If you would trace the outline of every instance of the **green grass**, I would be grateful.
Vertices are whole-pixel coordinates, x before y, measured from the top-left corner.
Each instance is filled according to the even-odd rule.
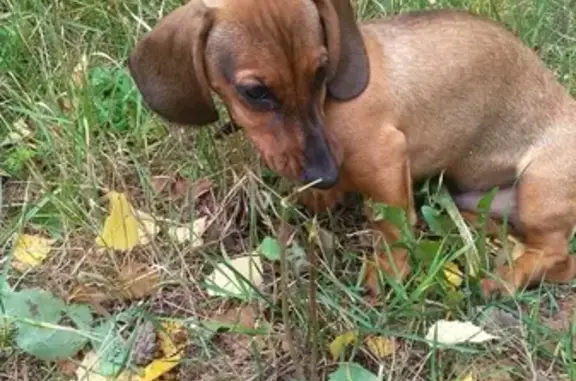
[[[101,197],[108,188],[127,192],[140,210],[188,223],[200,209],[219,215],[202,248],[196,251],[163,238],[131,255],[161,269],[163,286],[154,296],[140,301],[114,303],[105,307],[112,315],[121,310],[133,311],[140,321],[169,316],[185,319],[208,318],[222,309],[222,301],[206,297],[202,279],[225,252],[230,256],[254,250],[265,236],[277,236],[277,222],[287,214],[298,243],[305,247],[310,219],[294,206],[284,210],[282,199],[290,188],[260,165],[257,157],[241,133],[219,141],[213,134],[228,118],[209,128],[179,130],[165,124],[144,107],[123,63],[139,37],[180,1],[92,0],[79,1],[3,0],[0,4],[0,142],[14,128],[15,121],[24,118],[34,135],[15,144],[0,147],[0,168],[8,174],[1,193],[0,246],[3,270],[0,282],[17,288],[42,287],[65,299],[81,276],[99,279],[119,267],[123,257],[96,253],[92,246],[107,211]],[[356,203],[314,222],[338,239],[330,250],[318,250],[317,280],[317,325],[312,324],[309,311],[310,274],[293,255],[288,262],[288,320],[282,319],[280,275],[278,264],[266,265],[268,288],[257,304],[257,313],[274,327],[267,335],[237,339],[246,345],[239,349],[225,335],[217,340],[195,341],[194,351],[181,366],[187,374],[210,375],[215,379],[265,380],[275,374],[294,375],[295,363],[307,369],[313,365],[323,380],[336,366],[326,348],[337,334],[358,329],[360,336],[379,335],[396,337],[400,343],[395,356],[377,360],[362,343],[347,350],[340,360],[358,362],[375,373],[383,370],[385,380],[456,380],[474,366],[487,375],[491,369],[507,369],[519,379],[533,379],[534,372],[576,379],[576,365],[572,351],[572,323],[567,317],[568,330],[558,331],[553,323],[562,319],[555,313],[573,299],[568,288],[548,286],[519,295],[515,300],[503,298],[490,304],[515,314],[522,310],[523,330],[506,334],[505,339],[490,345],[469,346],[447,351],[432,351],[422,338],[428,326],[439,318],[477,319],[476,307],[483,305],[473,279],[456,291],[447,287],[442,266],[452,260],[464,265],[467,251],[463,236],[446,212],[451,205],[431,179],[417,190],[431,217],[437,216],[437,226],[404,238],[414,252],[415,271],[410,281],[394,287],[382,305],[370,306],[363,300],[360,286],[361,256],[369,252],[369,235]],[[535,49],[574,95],[576,91],[576,6],[575,0],[358,0],[359,18],[366,19],[405,10],[450,7],[470,9],[499,21],[518,34],[527,45]],[[7,268],[11,254],[11,237],[18,231],[39,232],[59,240],[43,267],[23,274]],[[56,364],[33,359],[0,336],[1,379],[24,379],[23,372],[32,380],[66,380]],[[208,177],[214,182],[214,198],[206,205],[195,205],[189,198],[174,202],[153,190],[151,176],[178,173],[192,181]],[[469,230],[482,257],[490,251],[480,232]],[[284,340],[286,325],[290,326],[298,359],[292,358]],[[87,67],[75,73],[78,64],[85,60]]]

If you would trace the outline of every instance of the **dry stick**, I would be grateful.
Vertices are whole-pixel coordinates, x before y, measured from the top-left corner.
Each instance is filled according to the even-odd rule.
[[[304,371],[302,365],[300,364],[294,344],[290,324],[289,317],[288,294],[288,270],[286,254],[286,241],[280,238],[281,252],[280,260],[281,264],[281,290],[282,312],[283,321],[285,329],[285,336],[287,345],[294,364],[296,374],[299,380],[304,381],[306,380]],[[282,208],[282,222],[285,222],[285,208]]]
[[[317,299],[316,301],[317,287],[316,281],[317,263],[316,252],[312,245],[308,241],[308,259],[310,266],[309,304],[309,317],[310,321],[309,340],[311,339],[312,345],[310,368],[311,381],[319,381],[317,370],[318,342],[317,341],[318,330],[317,311]]]

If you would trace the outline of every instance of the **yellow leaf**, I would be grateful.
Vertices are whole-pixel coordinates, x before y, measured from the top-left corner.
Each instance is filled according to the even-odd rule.
[[[136,379],[136,381],[152,381],[156,380],[160,377],[168,372],[178,365],[181,358],[181,353],[167,358],[156,359],[144,368],[142,372]]]
[[[237,258],[231,260],[227,263],[220,263],[208,277],[208,282],[219,289],[207,289],[208,294],[212,296],[234,296],[245,297],[253,292],[253,288],[261,285],[263,281],[262,272],[262,264],[260,255],[251,255]]]
[[[208,219],[207,216],[203,216],[194,220],[193,225],[191,230],[189,226],[173,226],[169,228],[167,233],[172,239],[178,243],[184,243],[191,240],[191,247],[195,248],[201,246],[203,242],[202,236],[206,230],[207,223]]]
[[[188,342],[188,337],[186,329],[180,322],[171,320],[163,323],[158,331],[158,334],[160,342],[160,347],[165,357],[173,356],[185,348]]]
[[[392,339],[380,336],[370,336],[365,341],[367,345],[370,350],[377,358],[382,359],[393,354],[395,350],[395,343]]]
[[[109,247],[117,250],[126,251],[131,249],[137,245],[146,245],[149,241],[147,234],[151,236],[157,234],[158,230],[151,216],[143,212],[134,211],[125,194],[112,191],[108,193],[109,204],[109,214],[106,219],[100,236],[96,240],[96,244],[102,247]]]
[[[353,343],[357,340],[357,332],[353,331],[348,331],[341,334],[334,338],[334,340],[330,343],[329,348],[331,354],[334,361],[337,361],[340,356],[344,350],[347,346]]]
[[[47,256],[51,250],[51,245],[53,245],[56,240],[50,239],[35,235],[22,234],[17,239],[15,243],[14,256],[15,261],[13,261],[12,266],[22,272],[40,265]]]
[[[444,274],[449,284],[455,288],[457,288],[461,286],[463,282],[463,275],[456,263],[450,262],[444,265]]]

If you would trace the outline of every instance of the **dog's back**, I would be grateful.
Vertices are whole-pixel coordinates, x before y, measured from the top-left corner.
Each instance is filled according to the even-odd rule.
[[[552,73],[544,67],[540,59],[513,34],[501,26],[487,19],[461,11],[444,10],[440,11],[408,13],[368,22],[361,27],[367,39],[375,38],[381,47],[381,51],[370,50],[372,64],[384,66],[385,78],[373,78],[365,96],[370,99],[372,92],[384,92],[391,106],[385,117],[409,136],[409,148],[412,152],[412,166],[415,177],[423,177],[444,168],[465,182],[461,186],[474,188],[491,186],[501,178],[502,183],[514,176],[516,165],[526,150],[545,129],[552,128],[556,117],[565,114],[566,102],[565,90],[556,82]]]

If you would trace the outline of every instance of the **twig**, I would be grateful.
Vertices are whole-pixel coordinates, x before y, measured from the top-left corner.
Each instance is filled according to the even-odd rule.
[[[308,241],[308,257],[310,272],[309,299],[309,317],[310,321],[309,338],[312,344],[310,364],[310,376],[312,381],[319,381],[317,370],[318,344],[317,339],[318,330],[317,307],[317,302],[316,298],[317,290],[316,277],[317,267],[316,252]]]
[[[288,270],[286,254],[286,244],[287,240],[281,237],[280,241],[281,249],[281,254],[280,258],[281,266],[281,291],[282,311],[282,315],[285,331],[285,337],[288,348],[293,361],[297,378],[302,381],[306,380],[304,371],[297,354],[294,344],[290,325],[288,299]],[[285,219],[285,208],[282,208],[282,216],[281,223],[284,224]]]

